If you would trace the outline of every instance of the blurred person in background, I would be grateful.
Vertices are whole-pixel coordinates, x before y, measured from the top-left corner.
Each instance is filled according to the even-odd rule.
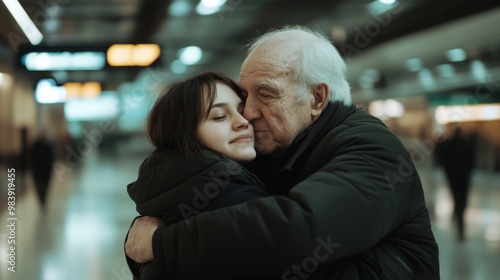
[[[137,211],[142,215],[159,217],[165,224],[172,224],[197,214],[267,196],[263,183],[253,174],[242,166],[255,158],[253,126],[242,116],[243,106],[241,91],[238,85],[228,77],[220,73],[206,72],[184,81],[169,86],[157,100],[148,117],[147,128],[148,139],[157,149],[140,165],[138,180],[128,185],[127,191],[136,204]],[[135,280],[164,279],[152,261],[142,265],[126,258]]]
[[[246,98],[243,115],[254,125],[257,159],[251,163],[252,169],[265,184],[271,196],[203,213],[188,220],[163,226],[160,220],[139,218],[133,224],[125,247],[128,256],[140,263],[154,260],[167,277],[177,279],[237,279],[252,277],[274,276],[278,279],[427,279],[439,279],[438,247],[434,238],[419,176],[408,153],[398,138],[379,120],[352,104],[349,86],[345,78],[346,66],[336,49],[324,35],[299,26],[289,26],[263,34],[252,45],[240,71],[240,85]]]
[[[454,202],[454,206],[453,217],[457,227],[457,237],[458,241],[463,241],[465,237],[465,228],[464,215],[467,204],[467,200],[469,192],[472,172],[474,168],[477,137],[474,133],[468,136],[464,134],[459,124],[456,124],[452,135],[437,143],[436,148],[436,153],[438,160],[443,166],[448,183]]]
[[[35,140],[31,148],[31,153],[32,173],[36,191],[38,197],[41,205],[42,209],[46,209],[46,204],[47,194],[49,190],[50,182],[52,175],[52,164],[54,161],[54,148],[53,144],[48,139],[47,132],[47,128],[42,128],[38,136]]]

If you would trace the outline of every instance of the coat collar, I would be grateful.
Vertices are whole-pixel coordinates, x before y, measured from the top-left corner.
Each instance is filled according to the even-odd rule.
[[[298,135],[294,140],[283,156],[277,160],[268,156],[260,156],[255,160],[253,165],[256,169],[252,168],[252,171],[256,172],[263,180],[267,184],[271,184],[269,188],[275,188],[277,184],[282,185],[287,185],[286,181],[290,181],[289,184],[294,185],[297,178],[305,162],[307,156],[323,137],[336,127],[340,125],[351,115],[357,110],[354,105],[347,106],[336,102],[335,103],[329,102],[319,118],[310,126]],[[288,187],[282,186],[286,189]]]

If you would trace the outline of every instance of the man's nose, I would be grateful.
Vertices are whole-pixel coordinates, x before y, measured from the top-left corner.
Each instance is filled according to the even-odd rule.
[[[249,94],[246,99],[243,114],[244,118],[251,122],[255,119],[259,118],[261,117],[260,108],[258,102]]]

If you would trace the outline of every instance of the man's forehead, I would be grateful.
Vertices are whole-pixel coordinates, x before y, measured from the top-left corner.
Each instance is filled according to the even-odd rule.
[[[285,62],[281,60],[276,60],[270,59],[268,60],[253,60],[247,61],[242,65],[240,73],[240,79],[251,78],[271,79],[275,79],[287,76],[293,73],[292,66]]]

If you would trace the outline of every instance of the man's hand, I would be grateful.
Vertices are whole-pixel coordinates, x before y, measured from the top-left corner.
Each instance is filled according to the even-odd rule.
[[[165,224],[158,218],[148,216],[144,216],[146,217],[137,218],[134,222],[129,232],[127,240],[125,246],[125,251],[127,255],[137,263],[144,263],[153,260],[152,239],[154,233],[157,228]]]

